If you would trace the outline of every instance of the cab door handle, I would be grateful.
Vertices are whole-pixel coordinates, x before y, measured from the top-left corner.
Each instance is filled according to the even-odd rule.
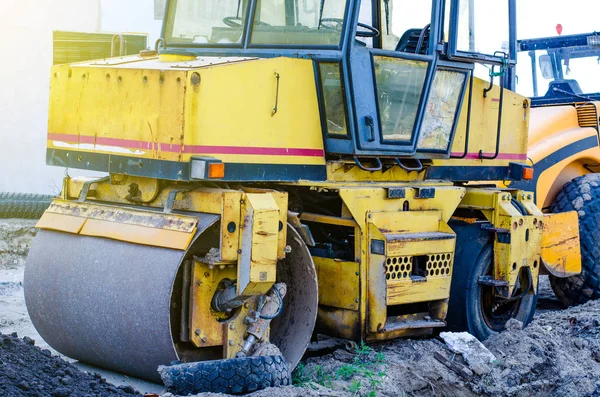
[[[375,141],[374,122],[373,118],[370,116],[366,116],[365,119],[365,123],[367,127],[369,130],[369,135],[367,139],[367,142],[373,142]]]

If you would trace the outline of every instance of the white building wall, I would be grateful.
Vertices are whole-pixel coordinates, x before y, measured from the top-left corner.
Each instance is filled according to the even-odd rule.
[[[0,0],[0,192],[58,193],[65,169],[45,166],[45,153],[50,73],[52,62],[52,30],[87,31],[124,31],[149,33],[151,47],[160,34],[161,22],[154,19],[154,0]],[[71,175],[82,175],[83,171],[71,170]]]
[[[149,46],[153,48],[156,41],[160,36],[162,24],[162,20],[155,20],[155,0],[102,0],[102,7],[101,30],[113,32],[140,32],[149,34]]]

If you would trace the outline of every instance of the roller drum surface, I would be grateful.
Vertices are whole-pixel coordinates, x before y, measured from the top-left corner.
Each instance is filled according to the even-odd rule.
[[[178,359],[171,335],[170,316],[171,295],[174,281],[185,252],[175,250],[131,244],[113,240],[41,230],[36,238],[28,257],[24,280],[25,300],[32,322],[43,339],[57,351],[69,357],[101,367],[151,380],[158,381],[157,367]]]

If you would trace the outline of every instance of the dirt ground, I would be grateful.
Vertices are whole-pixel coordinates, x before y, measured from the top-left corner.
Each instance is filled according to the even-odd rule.
[[[529,396],[600,396],[600,300],[563,311],[543,278],[540,303],[534,323],[522,331],[517,321],[506,331],[487,340],[484,344],[495,357],[489,366],[470,366],[460,354],[452,353],[440,338],[402,340],[359,347],[356,351],[348,352],[342,346],[315,353],[315,357],[306,359],[294,373],[295,386],[264,390],[251,395],[255,397],[319,396]],[[38,347],[47,348],[30,323],[24,304],[22,289],[23,266],[28,247],[35,233],[34,221],[0,221],[0,334],[18,333],[20,337],[26,336],[35,340]],[[34,360],[41,360],[41,366],[46,365],[44,360],[61,360],[44,354],[34,354]],[[10,381],[17,391],[22,392],[15,380],[0,379],[0,385]],[[72,389],[71,396],[82,395],[80,390]],[[34,365],[21,358],[26,367]],[[0,361],[9,362],[0,353]],[[97,395],[90,388],[89,395]],[[32,347],[26,341],[23,345]]]

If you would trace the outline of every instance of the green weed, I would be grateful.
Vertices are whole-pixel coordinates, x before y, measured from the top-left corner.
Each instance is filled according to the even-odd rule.
[[[361,368],[355,365],[351,364],[344,364],[338,369],[337,374],[338,379],[340,378],[344,380],[348,380],[352,378],[361,372]]]
[[[355,378],[349,388],[349,391],[353,393],[358,394],[361,388],[361,381]]]
[[[321,365],[317,365],[309,369],[303,364],[299,365],[293,374],[293,384],[299,386],[308,386],[312,382],[331,389],[333,380],[352,381],[348,387],[348,391],[354,394],[359,394],[364,387],[369,389],[365,396],[372,397],[377,396],[377,388],[381,385],[386,372],[381,368],[385,363],[385,355],[381,352],[377,352],[363,342],[356,347],[355,356],[351,362],[341,365],[334,373],[328,372]]]
[[[302,363],[301,362],[293,372],[292,375],[292,379],[293,385],[300,386],[302,386],[311,381],[311,379],[306,372],[306,368],[305,364]]]

